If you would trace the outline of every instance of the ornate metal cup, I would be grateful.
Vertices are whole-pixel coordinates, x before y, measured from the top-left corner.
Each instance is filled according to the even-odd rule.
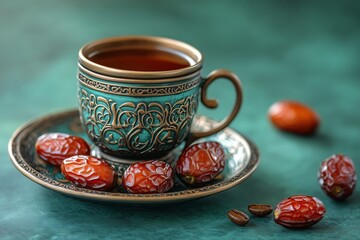
[[[198,50],[187,44],[175,40],[157,37],[130,36],[128,37],[116,37],[99,40],[86,45],[80,49],[78,67],[78,95],[81,120],[84,129],[91,140],[100,150],[102,156],[106,158],[115,158],[135,160],[162,158],[168,154],[183,142],[211,135],[225,128],[234,119],[240,108],[242,100],[242,91],[239,79],[232,73],[225,70],[215,70],[205,78],[201,77],[200,72],[202,65],[202,55]],[[165,71],[135,71],[113,68],[101,65],[91,60],[92,54],[103,51],[119,50],[128,48],[137,49],[151,49],[155,51],[165,51],[177,54],[188,59],[191,64],[187,67]],[[232,111],[228,117],[221,122],[215,128],[205,132],[191,132],[192,121],[197,109],[199,96],[204,105],[210,108],[217,108],[216,100],[206,98],[206,91],[209,85],[217,78],[225,78],[231,81],[236,91],[236,102]]]

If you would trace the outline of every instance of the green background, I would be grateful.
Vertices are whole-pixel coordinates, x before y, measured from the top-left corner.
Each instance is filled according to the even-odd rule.
[[[150,1],[140,0],[118,1],[2,1],[0,3],[0,162],[0,239],[178,239],[282,239],[360,239],[360,193],[359,189],[345,202],[336,202],[328,198],[321,190],[317,182],[317,171],[322,160],[335,153],[344,153],[353,159],[359,172],[360,146],[360,4],[356,1]],[[170,206],[150,206],[105,205],[76,200],[48,190],[32,182],[20,174],[10,162],[7,151],[7,143],[14,130],[25,122],[36,117],[76,107],[76,76],[77,50],[87,42],[104,37],[133,34],[164,36],[188,42],[199,49],[205,55],[204,76],[216,68],[227,68],[238,74],[242,81],[245,94],[244,102],[241,112],[232,124],[232,128],[238,130],[257,144],[261,154],[261,165],[248,180],[231,190],[203,199]],[[308,194],[320,198],[327,207],[327,214],[320,223],[309,229],[297,231],[286,229],[273,223],[272,217],[252,219],[246,227],[239,227],[229,221],[225,215],[228,210],[234,208],[245,210],[249,203],[269,203],[275,206],[282,199],[295,194]],[[280,132],[273,128],[267,119],[267,110],[272,103],[284,99],[292,99],[308,104],[318,112],[322,120],[318,133],[312,137],[301,137]],[[220,80],[210,88],[209,95],[220,99],[220,109],[213,111],[200,108],[199,112],[219,121],[231,109],[233,91],[230,83]]]

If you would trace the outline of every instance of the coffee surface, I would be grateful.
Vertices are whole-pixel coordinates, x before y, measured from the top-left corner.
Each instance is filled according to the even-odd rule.
[[[90,56],[88,59],[96,63],[104,66],[123,70],[142,71],[166,71],[180,69],[188,67],[191,65],[189,61],[181,56],[174,53],[163,51],[158,50],[138,49],[124,49],[120,50],[105,51],[97,53]]]

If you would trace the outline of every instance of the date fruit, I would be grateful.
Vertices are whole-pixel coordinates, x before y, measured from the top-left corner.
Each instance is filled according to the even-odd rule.
[[[86,141],[79,137],[66,134],[62,133],[45,133],[38,138],[35,145],[36,151],[39,157],[44,160],[54,165],[60,166],[62,164],[63,160],[69,157],[76,155],[90,155],[90,148]]]
[[[122,180],[122,185],[128,192],[133,193],[160,193],[165,192],[172,188],[174,184],[174,171],[172,167],[167,163],[160,161],[154,160],[149,161],[140,162],[130,165],[124,173]]]
[[[274,220],[276,223],[289,228],[303,228],[308,227],[315,224],[321,220],[324,216],[326,211],[324,204],[318,199],[311,196],[297,195],[288,198],[279,203],[276,207],[274,211]]]
[[[96,190],[105,190],[103,191],[111,190],[114,188],[117,182],[118,176],[114,169],[110,165],[104,161],[95,157],[82,155],[76,155],[78,156],[73,156],[64,160],[61,166],[61,171],[65,178],[72,182],[74,184],[79,187],[91,189]]]
[[[357,176],[355,172],[355,168],[352,160],[346,156],[339,154],[338,155],[334,155],[322,162],[318,175],[319,179],[319,183],[321,187],[327,194],[329,196],[337,200],[342,200],[350,196],[353,192],[355,188]]]
[[[281,101],[273,104],[270,108],[268,112],[268,116],[273,125],[281,130],[297,134],[304,135],[309,135],[314,133],[318,126],[320,122],[320,120],[316,112],[309,107],[299,102],[291,101]]]
[[[229,210],[227,214],[228,218],[234,223],[240,226],[244,226],[245,225],[249,222],[249,218],[245,213],[241,211],[236,209],[231,209],[233,210]]]
[[[250,204],[248,207],[249,212],[256,216],[261,217],[263,217],[269,215],[273,210],[272,206],[268,204]]]
[[[224,170],[225,164],[225,153],[220,143],[216,142],[204,142],[202,143],[194,144],[183,151],[178,160],[176,166],[176,170],[177,174],[181,180],[190,185],[201,185],[212,180],[220,173]]]

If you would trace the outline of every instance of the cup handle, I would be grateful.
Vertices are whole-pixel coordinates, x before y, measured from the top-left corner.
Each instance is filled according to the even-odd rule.
[[[191,132],[188,140],[186,145],[190,145],[194,141],[200,138],[209,136],[218,132],[222,130],[228,126],[236,116],[240,109],[242,102],[243,97],[241,83],[239,78],[233,73],[229,71],[223,69],[219,69],[213,71],[206,77],[203,85],[201,91],[201,101],[206,107],[211,108],[217,108],[218,104],[217,100],[213,99],[207,99],[207,90],[210,84],[214,81],[219,78],[224,78],[230,80],[234,87],[236,92],[236,101],[231,113],[218,124],[213,128],[207,131],[199,132]]]

